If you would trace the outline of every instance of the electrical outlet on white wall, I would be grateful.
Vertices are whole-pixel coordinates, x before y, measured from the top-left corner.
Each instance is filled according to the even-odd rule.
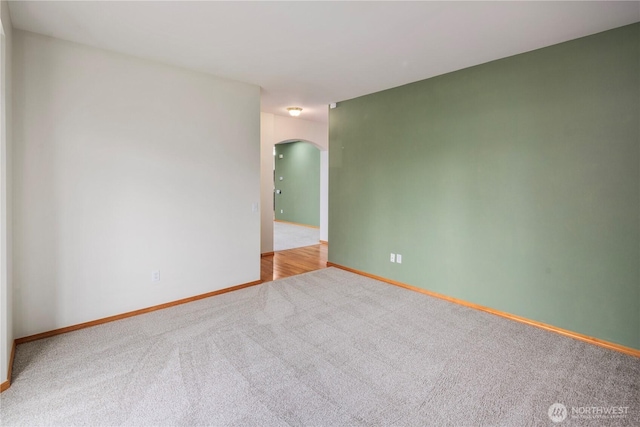
[[[155,270],[153,271],[152,272],[152,282],[159,282],[160,280],[160,272],[159,270]]]

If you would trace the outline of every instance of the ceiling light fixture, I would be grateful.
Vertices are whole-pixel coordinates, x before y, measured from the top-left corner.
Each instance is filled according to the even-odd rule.
[[[286,109],[288,110],[288,111],[291,116],[296,117],[300,115],[302,110],[302,108],[298,107],[290,107]]]

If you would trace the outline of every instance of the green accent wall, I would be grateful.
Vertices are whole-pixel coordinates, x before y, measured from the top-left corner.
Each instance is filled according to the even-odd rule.
[[[280,220],[319,227],[320,217],[320,150],[310,143],[299,141],[276,145],[275,168],[275,188],[283,193],[275,195],[275,219]],[[282,182],[279,177],[283,177]]]
[[[331,262],[616,343],[640,350],[640,23],[624,27],[343,102],[329,113],[329,258]],[[403,254],[403,264],[389,263],[390,252]]]

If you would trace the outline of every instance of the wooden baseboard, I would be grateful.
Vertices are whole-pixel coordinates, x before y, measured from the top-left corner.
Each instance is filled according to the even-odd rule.
[[[273,256],[275,254],[272,250],[271,252],[266,252],[261,254],[261,259],[262,257],[266,257]]]
[[[0,386],[0,393],[3,392],[9,388],[11,384],[12,374],[12,370],[14,361],[16,345],[16,341],[14,340],[12,344],[12,347],[9,360],[7,376],[7,380],[1,383]]]
[[[320,242],[320,244],[327,245],[328,245],[328,241],[323,240],[319,240]]]
[[[311,225],[298,223],[287,221],[275,219],[274,222],[276,222],[294,225],[306,227],[315,229],[319,229],[321,227]]]
[[[11,353],[10,354],[10,355],[7,378],[9,382],[11,382],[12,376],[12,372],[14,361],[16,347],[17,343],[16,340],[13,340]]]
[[[330,262],[327,262],[327,267],[334,267],[400,287],[467,307],[478,310],[533,326],[552,332],[595,345],[627,354],[636,357],[640,357],[640,350],[592,337],[540,322],[487,307],[430,291],[393,280],[378,276],[354,269]]]
[[[16,339],[14,343],[20,344],[45,338],[106,323],[151,312],[171,307],[214,296],[234,291],[263,283],[262,279],[255,281],[227,288],[178,300],[146,308],[108,317],[45,332]]]

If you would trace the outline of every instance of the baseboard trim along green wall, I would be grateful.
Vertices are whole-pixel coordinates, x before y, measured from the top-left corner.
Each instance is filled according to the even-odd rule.
[[[630,348],[640,349],[640,110],[640,23],[637,23],[342,102],[329,111],[329,261],[457,299]],[[390,254],[402,255],[402,263],[390,262]]]
[[[294,225],[306,227],[308,228],[319,229],[319,226],[305,224],[303,223],[298,223],[289,221],[279,220],[278,219],[274,220],[276,222]]]
[[[466,307],[482,311],[505,318],[536,327],[552,332],[608,349],[616,351],[640,358],[640,350],[609,342],[588,336],[522,317],[458,299],[443,295],[410,285],[378,276],[337,264],[331,262],[327,262],[327,267],[334,267],[403,288],[429,296],[457,304]]]

